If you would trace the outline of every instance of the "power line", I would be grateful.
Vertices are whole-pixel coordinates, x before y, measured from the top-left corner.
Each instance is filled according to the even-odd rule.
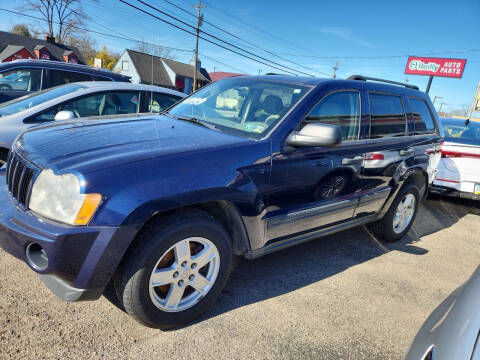
[[[117,35],[114,35],[98,31],[86,29],[82,27],[71,25],[71,27],[79,30],[100,35],[114,38],[122,40],[132,41],[149,45],[163,47],[163,48],[176,51],[192,53],[192,50],[182,49],[173,47],[165,46],[159,44],[142,41],[130,38]],[[0,11],[8,12],[17,15],[37,20],[44,21],[45,19],[31,15],[22,14],[22,13],[7,9],[1,8],[0,7]],[[58,25],[60,22],[53,21],[51,22]]]
[[[75,26],[71,27],[87,32],[110,37],[122,40],[125,40],[153,46],[158,46],[166,49],[183,52],[193,53],[193,51],[191,50],[182,49],[173,47],[165,46],[155,43],[148,42],[131,38],[114,35],[93,30],[89,30],[81,27]],[[32,19],[39,20],[43,21],[44,19],[35,16],[23,14],[15,11],[2,8],[0,8],[0,11],[8,12],[17,15]],[[237,68],[201,53],[198,54],[213,61],[233,69],[242,73],[248,73],[245,71]],[[58,24],[59,22],[53,21],[54,24]]]
[[[261,63],[272,68],[279,70],[292,75],[297,75],[295,72],[288,71],[283,68],[278,67],[251,57],[234,50],[223,45],[215,42],[209,39],[203,38],[205,37],[200,36],[200,38],[212,44],[234,53],[238,55],[259,63]],[[148,15],[168,24],[174,27],[191,35],[197,36],[196,34],[190,31],[168,21],[148,12],[148,11],[142,9],[132,4],[131,4],[124,0],[119,0],[119,1]],[[273,62],[267,59],[267,61]]]
[[[199,56],[200,55],[203,57],[211,60],[218,63],[235,70],[238,71],[243,74],[248,74],[245,71],[232,66],[218,60],[208,56],[204,54],[199,52]]]
[[[258,57],[258,58],[284,68],[301,74],[314,77],[313,75],[300,71],[266,58],[244,49],[231,43],[220,38],[212,34],[202,30],[199,31],[204,34],[214,39],[246,53],[253,56]],[[186,22],[172,15],[171,15],[164,11],[159,9],[152,5],[142,0],[136,0],[146,6],[170,18],[187,26],[193,30],[197,30],[195,26],[193,26]],[[136,8],[144,12],[149,13],[123,0],[119,0],[126,4]],[[162,21],[166,21],[162,19]],[[178,26],[175,27],[179,28]],[[206,40],[205,38],[202,39]]]
[[[268,50],[255,44],[236,35],[208,21],[203,18],[203,22],[231,36],[250,45],[254,48],[258,49],[283,60],[311,71],[324,75],[330,76],[330,74],[313,69],[281,56],[274,52]],[[162,0],[178,9],[196,18],[196,15],[181,7],[174,3],[169,0]],[[201,31],[205,33],[202,29]]]
[[[405,55],[397,55],[375,56],[326,56],[308,55],[296,54],[284,53],[280,53],[288,56],[303,57],[323,59],[379,59],[398,58],[402,58],[411,56],[411,54]],[[415,53],[419,56],[441,55],[446,54],[461,54],[475,52],[480,52],[480,49],[465,49],[467,50],[449,51],[444,51],[425,53]]]

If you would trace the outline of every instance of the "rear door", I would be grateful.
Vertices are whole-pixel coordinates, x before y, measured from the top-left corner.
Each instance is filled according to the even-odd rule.
[[[409,106],[409,122],[410,132],[413,136],[414,142],[412,146],[415,152],[415,164],[425,169],[428,175],[429,185],[435,177],[440,157],[440,139],[439,135],[440,131],[433,112],[429,103],[424,98],[416,97],[407,97],[407,102]]]
[[[399,168],[407,162],[414,164],[414,150],[412,146],[412,139],[408,135],[407,116],[404,97],[399,93],[367,91],[369,119],[370,118],[369,135],[364,147],[365,155],[362,177],[361,194],[358,207],[355,212],[356,217],[368,216],[376,213],[381,209],[392,189],[392,180],[396,175]]]
[[[342,131],[342,144],[336,147],[310,147],[284,148],[281,153],[273,154],[272,161],[271,189],[268,197],[267,228],[267,242],[272,242],[283,238],[311,232],[330,225],[342,223],[351,219],[358,201],[358,189],[364,153],[363,141],[359,139],[361,111],[361,83],[351,85],[350,89],[332,90],[317,100],[318,102],[304,119],[300,119],[296,131],[310,122],[319,122],[338,125]]]

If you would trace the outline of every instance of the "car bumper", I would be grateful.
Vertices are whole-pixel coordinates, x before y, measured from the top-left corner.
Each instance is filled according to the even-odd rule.
[[[437,183],[433,183],[429,189],[429,192],[432,193],[447,196],[462,198],[474,200],[480,200],[480,195],[477,195],[472,192],[465,191],[461,191],[449,186],[446,186],[440,185]]]
[[[39,274],[40,278],[53,293],[66,301],[93,300],[101,296],[105,286],[119,262],[123,254],[113,254],[109,256],[108,252],[112,245],[112,239],[119,234],[119,228],[113,227],[77,226],[70,226],[39,218],[17,207],[11,199],[5,182],[5,171],[0,170],[0,246],[3,250],[28,264],[32,270]],[[27,253],[27,248],[32,244],[36,244],[31,249],[43,249],[34,256],[31,250]],[[42,259],[39,263],[39,255]]]

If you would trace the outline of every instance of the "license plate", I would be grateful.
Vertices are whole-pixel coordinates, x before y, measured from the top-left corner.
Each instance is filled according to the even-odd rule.
[[[474,189],[474,194],[476,195],[480,195],[480,184],[475,184]]]

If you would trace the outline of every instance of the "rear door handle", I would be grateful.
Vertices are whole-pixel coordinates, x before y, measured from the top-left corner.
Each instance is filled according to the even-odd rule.
[[[349,165],[361,163],[363,161],[363,157],[361,156],[356,156],[352,158],[343,158],[342,160],[342,164],[345,165]]]
[[[414,155],[414,150],[412,149],[408,149],[404,150],[400,150],[399,152],[400,156],[409,156]]]

